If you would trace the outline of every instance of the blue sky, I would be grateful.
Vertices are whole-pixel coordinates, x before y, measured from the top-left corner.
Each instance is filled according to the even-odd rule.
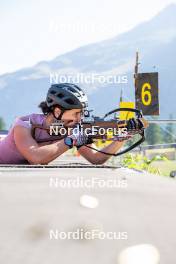
[[[150,0],[146,1],[142,0],[124,1],[113,0],[44,0],[46,1],[36,0],[25,1],[19,0],[0,1],[0,34],[1,38],[0,45],[0,74],[14,71],[21,68],[31,66],[40,61],[45,60],[49,60],[61,54],[69,51],[86,44],[95,42],[110,38],[130,29],[142,22],[149,19],[155,15],[166,6],[171,3],[176,2],[176,0]]]

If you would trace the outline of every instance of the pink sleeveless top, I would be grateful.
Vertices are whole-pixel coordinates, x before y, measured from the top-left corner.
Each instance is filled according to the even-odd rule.
[[[31,124],[34,124],[43,125],[44,119],[45,121],[46,116],[42,114],[31,114],[31,115],[20,117],[16,119],[7,136],[1,141],[0,142],[0,164],[28,164],[28,162],[17,149],[14,139],[14,127],[16,126],[20,126],[28,128],[31,128]],[[46,131],[45,130],[37,129],[35,135],[37,140],[43,139],[48,137],[48,135]]]

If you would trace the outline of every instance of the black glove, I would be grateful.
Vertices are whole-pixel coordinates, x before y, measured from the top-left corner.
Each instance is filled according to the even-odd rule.
[[[72,138],[73,142],[73,146],[76,146],[77,148],[78,149],[83,146],[85,145],[92,144],[93,142],[92,138],[84,133],[83,131],[77,130],[75,131],[77,132],[73,131],[73,134],[68,137]]]
[[[85,145],[92,144],[93,143],[93,139],[89,136],[87,136],[83,139],[85,139],[84,142],[80,142],[82,143],[76,146],[77,148],[78,149],[83,146]]]
[[[127,129],[128,131],[135,130],[141,130],[144,126],[143,122],[139,119],[133,118],[132,118],[128,120],[127,123]]]

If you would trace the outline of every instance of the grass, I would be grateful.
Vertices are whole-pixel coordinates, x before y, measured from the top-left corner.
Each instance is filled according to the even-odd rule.
[[[173,161],[169,160],[170,161],[155,161],[152,163],[152,167],[158,168],[160,170],[161,174],[161,175],[168,176],[169,176],[171,171],[176,170],[176,162],[174,159]]]

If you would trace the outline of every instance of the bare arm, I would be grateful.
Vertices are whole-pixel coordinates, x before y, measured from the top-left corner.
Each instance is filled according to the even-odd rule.
[[[102,164],[106,162],[106,161],[112,156],[108,155],[98,152],[96,152],[91,149],[87,148],[86,146],[83,146],[79,149],[79,153],[86,159],[93,164]],[[124,142],[119,142],[115,141],[117,142],[113,142],[109,145],[102,149],[102,151],[103,151],[114,154],[115,153],[123,146]]]
[[[37,144],[37,142],[32,138],[30,129],[24,127],[18,126],[17,125],[14,129],[14,137],[16,146],[19,151],[24,157],[27,160],[32,164],[46,164],[50,162],[62,154],[70,148],[64,144],[64,140],[61,140],[53,143],[49,145],[47,143],[45,144]]]

